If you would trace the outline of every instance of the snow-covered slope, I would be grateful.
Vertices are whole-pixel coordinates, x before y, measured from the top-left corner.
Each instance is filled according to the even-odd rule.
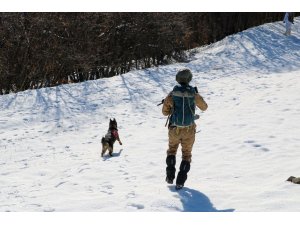
[[[214,44],[191,51],[191,58],[190,62],[131,72],[117,77],[36,90],[30,90],[0,97],[0,211],[214,211],[298,211],[300,207],[300,190],[298,185],[284,181],[291,175],[300,176],[300,136],[300,18],[296,18],[292,37],[283,36],[284,28],[282,22],[266,24],[228,37]],[[168,93],[176,83],[175,78],[176,71],[184,67],[190,68],[194,75],[192,84],[196,85],[209,106],[205,113],[200,113],[201,118],[197,122],[197,134],[194,146],[191,170],[185,187],[180,191],[175,191],[173,186],[165,184],[165,161],[167,146],[167,130],[164,126],[166,118],[161,114],[161,107],[156,106]],[[100,139],[107,131],[109,118],[116,118],[119,125],[119,131],[123,146],[115,144],[114,157],[100,157],[101,146]],[[180,150],[176,160],[180,162]]]

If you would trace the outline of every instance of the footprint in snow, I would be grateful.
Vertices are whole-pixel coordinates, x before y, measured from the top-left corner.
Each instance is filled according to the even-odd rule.
[[[131,192],[127,194],[127,198],[135,198],[135,192]]]
[[[262,146],[259,144],[253,144],[253,147],[258,148]]]
[[[265,147],[264,147],[260,144],[255,143],[255,141],[253,140],[248,140],[243,143],[251,144],[253,146],[251,147],[257,148],[265,152],[267,152],[271,150],[269,149]]]
[[[46,207],[48,208],[44,208],[43,211],[46,212],[54,212],[56,210],[54,208]]]
[[[78,173],[80,173],[84,171],[85,170],[89,170],[91,168],[84,168],[78,171]]]
[[[107,189],[111,189],[115,186],[111,185],[104,185],[103,187]]]
[[[261,150],[266,152],[271,151],[267,148],[261,148]]]
[[[54,187],[57,188],[63,184],[67,182],[65,181],[59,183]]]
[[[6,173],[1,173],[1,176],[5,176],[11,174],[8,172],[4,172]]]
[[[145,208],[144,205],[140,204],[139,204],[131,203],[133,204],[128,204],[127,206],[136,208],[136,209],[140,210]]]
[[[30,204],[28,206],[43,207],[42,206],[41,204]]]

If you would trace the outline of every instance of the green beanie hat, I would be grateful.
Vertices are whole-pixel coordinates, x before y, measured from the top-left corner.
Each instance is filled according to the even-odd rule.
[[[176,75],[176,80],[179,84],[184,85],[190,84],[189,83],[192,79],[192,74],[190,70],[188,69],[182,69],[184,70],[180,70]]]

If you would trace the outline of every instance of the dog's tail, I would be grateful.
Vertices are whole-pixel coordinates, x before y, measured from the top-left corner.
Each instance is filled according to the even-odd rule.
[[[105,140],[104,136],[103,138],[102,136],[101,143],[104,144]]]

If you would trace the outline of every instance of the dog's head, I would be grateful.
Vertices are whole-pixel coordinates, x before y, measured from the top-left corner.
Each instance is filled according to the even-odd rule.
[[[117,129],[117,122],[115,118],[112,120],[110,119],[109,125],[109,129]]]
[[[294,178],[297,178],[293,176],[291,176],[286,180],[292,182]]]

